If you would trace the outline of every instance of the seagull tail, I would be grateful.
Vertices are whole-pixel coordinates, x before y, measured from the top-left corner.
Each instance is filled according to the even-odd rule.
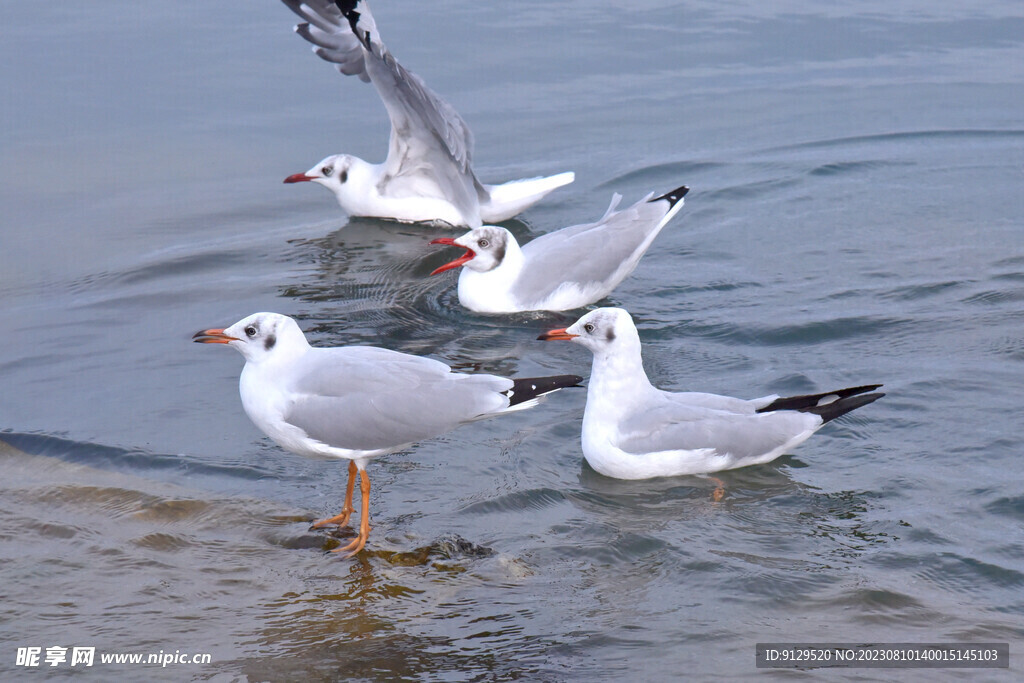
[[[865,405],[871,403],[885,395],[884,393],[878,392],[876,393],[861,394],[837,400],[830,403],[819,406],[811,407],[804,409],[800,412],[809,412],[819,415],[824,423],[828,422],[834,419]]]
[[[555,189],[573,182],[575,177],[573,172],[564,172],[557,175],[518,180],[498,185],[483,185],[489,197],[480,207],[481,219],[488,224],[508,220],[533,205]]]
[[[671,208],[681,201],[689,191],[689,187],[684,185],[677,188],[658,197],[655,197],[647,201],[654,202],[664,200],[668,202]]]
[[[824,423],[832,420],[856,409],[873,402],[884,396],[883,392],[868,393],[880,388],[881,384],[853,387],[817,394],[778,398],[755,412],[761,413],[782,410],[792,410],[811,413],[819,415]]]
[[[510,402],[508,409],[515,410],[527,408],[537,404],[539,398],[544,395],[563,388],[578,387],[583,380],[582,376],[572,375],[561,375],[544,377],[513,379],[513,387],[506,392]]]
[[[812,408],[818,407],[857,395],[872,391],[881,387],[881,383],[854,387],[816,394],[777,398],[766,406],[759,408],[756,412],[770,412],[778,410],[789,410],[808,411]],[[881,393],[875,397],[881,397]]]

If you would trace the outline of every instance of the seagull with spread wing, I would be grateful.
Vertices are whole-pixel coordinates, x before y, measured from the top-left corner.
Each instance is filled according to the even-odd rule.
[[[314,52],[344,73],[374,84],[392,121],[388,156],[382,164],[372,164],[346,153],[329,156],[307,171],[289,176],[284,183],[315,182],[331,190],[344,210],[351,216],[377,217],[415,223],[422,222],[472,228],[509,219],[529,207],[555,189],[575,180],[571,172],[492,185],[480,183],[472,168],[473,134],[455,109],[426,86],[423,80],[403,67],[384,46],[365,0],[282,0],[294,12],[304,20],[295,30],[314,46]]]

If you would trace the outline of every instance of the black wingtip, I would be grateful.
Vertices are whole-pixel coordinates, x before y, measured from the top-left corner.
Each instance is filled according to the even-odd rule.
[[[684,185],[677,188],[663,195],[651,199],[650,202],[664,200],[668,201],[671,207],[675,206],[688,192],[690,188]]]
[[[821,406],[806,409],[802,412],[810,412],[818,415],[822,418],[823,424],[829,422],[856,409],[873,402],[885,396],[885,393],[879,392],[878,393],[862,394],[838,400],[832,403]]]
[[[369,34],[364,31],[360,31],[358,26],[361,13],[356,10],[360,0],[335,0],[336,5],[343,15],[348,21],[352,32],[368,51],[371,49],[370,38]]]
[[[807,410],[818,406],[819,402],[824,398],[834,396],[838,399],[842,399],[872,391],[881,387],[883,384],[865,385],[816,394],[795,396],[778,398],[770,404],[759,409],[755,412],[770,412],[778,410]]]
[[[509,393],[510,407],[533,399],[545,394],[561,389],[581,386],[584,377],[573,375],[560,375],[556,376],[529,378],[521,378],[513,379],[514,384]]]

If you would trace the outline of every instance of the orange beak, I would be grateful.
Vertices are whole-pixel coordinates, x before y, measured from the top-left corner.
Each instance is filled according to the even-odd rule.
[[[298,173],[289,176],[282,181],[286,184],[296,183],[300,182],[311,181],[315,179],[314,177],[306,175],[305,173]]]
[[[467,247],[457,244],[453,238],[439,238],[431,241],[430,244],[438,244],[450,246],[456,246],[466,250],[464,254],[457,259],[439,267],[429,274],[433,275],[453,269],[463,265],[474,258],[476,255],[474,251]]]
[[[546,341],[557,340],[564,340],[569,341],[579,336],[579,335],[572,334],[567,332],[566,328],[556,328],[548,331],[540,335],[537,339]]]
[[[217,344],[227,344],[232,341],[238,340],[238,338],[233,337],[224,333],[224,328],[203,330],[194,334],[192,338],[194,342],[198,343]]]

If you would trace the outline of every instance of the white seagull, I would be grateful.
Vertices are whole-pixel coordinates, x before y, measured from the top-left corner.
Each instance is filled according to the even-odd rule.
[[[616,210],[622,195],[615,194],[605,215],[595,223],[572,226],[542,235],[521,247],[509,230],[495,226],[482,226],[456,238],[438,238],[430,243],[463,247],[466,251],[463,256],[434,270],[432,275],[463,266],[458,282],[459,303],[471,310],[486,313],[503,313],[536,310],[562,311],[583,307],[605,297],[632,272],[659,232],[682,209],[688,188],[683,186],[657,197],[650,193],[635,204],[623,210]]]
[[[518,214],[555,189],[574,181],[573,173],[519,180],[499,185],[482,185],[470,167],[474,136],[455,109],[427,87],[423,80],[400,65],[382,42],[365,0],[283,0],[285,4],[305,21],[294,29],[314,46],[314,52],[344,73],[373,83],[384,103],[392,124],[388,154],[384,164],[372,164],[351,155],[341,154],[327,157],[306,172],[287,177],[285,183],[312,181],[330,189],[348,215],[393,219],[404,222],[426,222],[476,228],[485,222],[501,222]]]
[[[246,362],[240,377],[239,388],[244,410],[256,426],[284,449],[305,456],[349,459],[349,472],[344,505],[340,514],[314,523],[317,529],[331,524],[346,525],[354,509],[352,502],[356,471],[360,474],[362,500],[360,532],[351,543],[334,551],[356,554],[364,547],[369,534],[369,501],[370,483],[365,468],[371,458],[402,449],[412,443],[445,433],[465,423],[533,406],[541,395],[566,387],[578,385],[582,378],[574,375],[518,379],[510,379],[494,375],[457,373],[440,361],[369,346],[318,348],[310,346],[295,320],[282,314],[264,312],[251,315],[225,329],[207,329],[193,335],[194,342],[227,344],[240,351]]]
[[[705,393],[663,391],[651,385],[642,365],[640,339],[629,312],[618,308],[600,308],[588,313],[568,328],[551,330],[538,337],[543,340],[570,340],[589,348],[594,355],[582,428],[582,449],[587,462],[600,474],[621,479],[635,479],[707,473],[769,462],[799,445],[827,422],[882,397],[884,393],[868,393],[882,385],[859,386],[820,394],[781,398],[776,395],[750,400]]]

